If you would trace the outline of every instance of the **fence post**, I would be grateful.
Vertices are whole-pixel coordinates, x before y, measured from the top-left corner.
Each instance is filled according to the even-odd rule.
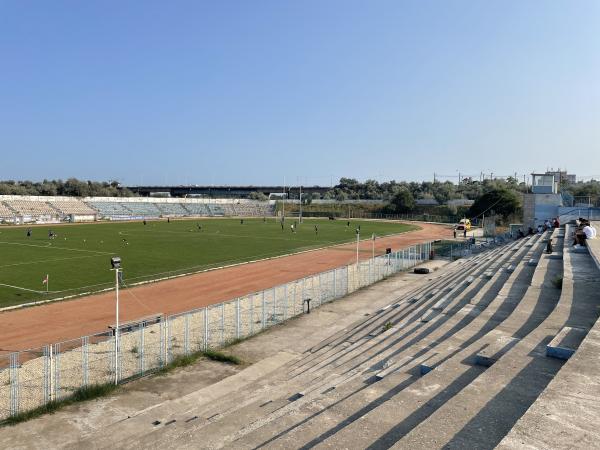
[[[262,327],[263,331],[266,325],[265,320],[265,292],[263,289],[262,294]]]
[[[160,367],[164,366],[167,362],[166,347],[165,337],[167,321],[168,319],[164,320],[161,320],[160,325]]]
[[[305,292],[305,286],[306,278],[303,278],[302,281],[302,295],[301,300],[302,298],[302,304],[304,304],[304,300],[306,299]]]
[[[273,309],[272,320],[275,324],[276,323],[278,322],[276,312],[276,288],[274,287],[272,288],[273,302]]]
[[[82,339],[81,353],[82,361],[82,383],[85,388],[88,384],[89,380],[88,373],[88,355],[89,337],[85,335]]]
[[[253,335],[254,333],[254,302],[255,294],[252,294],[247,297],[249,302],[250,302],[249,308],[250,312],[249,317],[250,315],[250,325],[249,323],[250,330],[249,335]]]
[[[323,287],[322,278],[322,273],[320,272],[318,276],[319,282],[319,297],[318,295],[319,301],[319,306],[322,305],[323,301],[322,299],[323,291],[322,285]]]
[[[221,346],[225,345],[224,344],[224,304],[226,303],[221,303]]]
[[[51,372],[50,365],[50,346],[46,344],[43,348],[44,356],[44,377],[43,381],[44,387],[43,385],[44,393],[44,403],[49,403],[51,396],[50,376]]]
[[[172,324],[173,318],[169,316],[167,319],[166,324],[166,360],[167,364],[171,362],[173,358],[172,351]]]
[[[350,291],[350,281],[349,270],[349,265],[347,265],[346,268],[346,296]]]
[[[296,314],[297,292],[297,281],[294,281],[294,291],[292,300],[293,306],[293,315],[296,316],[297,312]]]
[[[139,362],[138,367],[140,375],[143,375],[145,368],[145,359],[144,361],[145,356],[144,352],[145,342],[145,322],[142,322],[139,329],[140,336],[139,341],[139,353],[138,351]]]
[[[19,361],[19,352],[14,352],[10,354],[10,412],[11,416],[17,415],[19,411],[19,383],[18,379]]]
[[[184,317],[184,353],[186,356],[190,353],[189,346],[189,313],[186,313]]]
[[[240,301],[239,296],[236,300],[236,339],[239,339],[240,337]]]
[[[58,400],[61,388],[60,385],[60,355],[61,357],[60,350],[60,343],[56,343],[58,344],[54,344],[53,354],[54,376],[53,385],[53,389],[54,393],[53,394],[54,400]]]
[[[288,293],[289,283],[286,283],[284,289],[284,308],[283,319],[284,321],[287,320],[288,306]]]
[[[333,271],[333,299],[335,299],[337,298],[336,289],[337,288],[336,283],[336,275],[337,269],[334,268]]]
[[[208,350],[209,346],[208,347],[209,339],[209,322],[208,311],[208,307],[205,307],[204,310],[204,351]]]

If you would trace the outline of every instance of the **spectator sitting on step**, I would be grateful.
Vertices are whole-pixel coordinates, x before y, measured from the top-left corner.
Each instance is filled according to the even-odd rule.
[[[589,239],[594,239],[596,236],[597,231],[596,231],[595,227],[591,226],[588,221],[588,224],[584,226],[582,231],[583,231],[586,240]]]
[[[583,218],[577,219],[578,225],[575,230],[573,236],[574,239],[573,244],[575,246],[586,246],[585,240],[588,239],[588,235],[593,237],[593,230],[589,229],[588,228],[587,233],[584,231],[586,227],[589,227],[589,222]]]
[[[559,228],[560,226],[560,222],[558,217],[556,217],[553,222],[553,227],[555,228]]]

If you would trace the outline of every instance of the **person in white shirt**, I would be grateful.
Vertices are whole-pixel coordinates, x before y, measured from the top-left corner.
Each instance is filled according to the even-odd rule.
[[[592,239],[595,237],[596,231],[594,228],[589,225],[586,225],[582,230],[586,237],[586,239]]]

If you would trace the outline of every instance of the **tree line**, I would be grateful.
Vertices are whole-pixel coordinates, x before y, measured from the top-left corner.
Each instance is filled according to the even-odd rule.
[[[387,213],[415,213],[432,212],[436,214],[463,215],[473,218],[486,214],[496,214],[506,221],[520,215],[522,206],[521,194],[530,192],[530,188],[527,184],[512,177],[504,179],[490,179],[482,181],[466,177],[458,185],[449,181],[398,182],[394,180],[380,183],[375,180],[368,180],[362,183],[352,178],[341,178],[339,183],[322,195],[315,194],[303,196],[303,202],[309,204],[315,199],[333,199],[338,201],[351,200],[382,200],[385,204],[376,212]],[[559,191],[568,193],[575,197],[590,197],[597,202],[600,197],[600,181],[593,180],[574,184],[562,183]],[[435,199],[439,205],[445,205],[449,200],[466,199],[475,201],[471,207],[418,206],[416,200],[420,199]]]
[[[128,189],[121,186],[115,181],[105,181],[103,182],[79,180],[75,178],[70,178],[66,180],[44,180],[39,182],[10,180],[6,181],[0,181],[0,195],[21,195],[44,196],[70,196],[85,197],[92,196],[115,197],[127,197],[135,195]]]

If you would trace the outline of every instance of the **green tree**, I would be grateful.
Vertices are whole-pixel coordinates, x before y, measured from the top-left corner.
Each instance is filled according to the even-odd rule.
[[[264,193],[256,191],[252,192],[248,195],[248,199],[262,201],[266,201],[269,199],[268,198]]]
[[[469,210],[469,217],[477,217],[486,214],[486,215],[494,213],[502,216],[506,221],[510,216],[519,212],[521,204],[519,196],[515,191],[501,188],[494,188],[496,189],[491,189],[476,200]]]
[[[412,193],[406,188],[400,188],[394,195],[391,200],[391,205],[397,213],[406,213],[410,212],[414,209],[415,205],[415,201]]]

